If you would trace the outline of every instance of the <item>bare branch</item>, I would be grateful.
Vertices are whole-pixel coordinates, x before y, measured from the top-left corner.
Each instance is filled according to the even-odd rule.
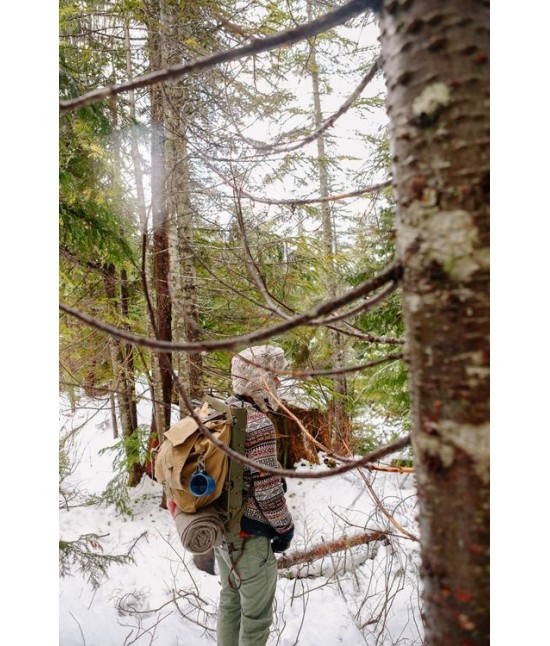
[[[330,376],[361,371],[365,369],[379,365],[383,363],[403,359],[403,353],[396,353],[398,354],[389,355],[385,357],[368,362],[357,365],[339,368],[339,369],[316,370],[300,372],[296,372],[286,373],[293,377],[307,377]]]
[[[267,145],[256,148],[261,151],[272,151],[276,153],[283,153],[294,151],[314,141],[325,131],[330,127],[347,111],[380,69],[381,57],[378,57],[370,69],[353,92],[339,109],[324,121],[314,132],[307,136],[297,143],[285,147],[277,144]]]
[[[288,205],[292,207],[296,206],[335,201],[359,196],[385,188],[391,185],[392,181],[391,179],[376,184],[352,191],[346,193],[331,195],[324,197],[319,197],[299,199],[284,199],[280,200],[264,198],[256,196],[241,190],[241,196],[249,199],[255,202],[271,205]]]
[[[170,353],[176,351],[191,352],[211,350],[224,350],[234,349],[255,342],[268,339],[303,325],[307,325],[323,316],[332,312],[372,292],[391,281],[399,281],[402,274],[402,267],[399,261],[396,261],[374,277],[342,295],[325,301],[308,311],[276,325],[239,336],[230,338],[198,342],[178,343],[163,341],[135,335],[127,331],[100,321],[63,303],[59,306],[62,311],[99,330],[138,346],[147,347],[160,352]]]
[[[184,75],[213,67],[222,63],[234,61],[253,54],[257,54],[293,44],[317,35],[346,22],[350,19],[363,13],[369,9],[379,10],[381,4],[380,0],[352,0],[343,6],[319,18],[304,24],[297,28],[275,34],[262,39],[253,38],[248,45],[201,58],[187,64],[175,66],[153,72],[120,84],[92,91],[74,99],[60,102],[60,111],[64,112],[85,106],[105,98],[117,95],[123,92],[164,82],[177,79]]]
[[[369,193],[375,192],[392,185],[391,179],[345,193],[332,195],[324,197],[302,198],[272,199],[254,195],[241,188],[236,186],[235,182],[229,179],[206,159],[210,159],[216,161],[234,161],[239,162],[243,160],[219,159],[208,156],[195,146],[192,146],[205,164],[228,186],[233,190],[233,192],[237,191],[240,198],[246,198],[256,203],[271,205],[287,205],[293,207],[297,206],[337,201],[360,196]]]
[[[416,536],[407,530],[389,513],[380,500],[366,475],[362,471],[358,471],[365,484],[373,500],[378,508],[393,526],[402,533],[412,540],[417,542],[420,540]]]
[[[385,298],[395,291],[399,285],[399,281],[394,281],[378,294],[369,299],[348,311],[341,314],[330,317],[321,321],[312,321],[311,324],[320,324],[325,325],[346,319],[356,314],[364,312],[371,309],[376,305],[385,300]]]
[[[372,462],[376,462],[387,455],[397,452],[410,444],[411,440],[410,433],[398,440],[368,454],[357,460],[351,460],[345,464],[325,471],[304,471],[271,467],[259,463],[244,456],[231,448],[223,442],[209,429],[205,425],[193,408],[192,402],[176,377],[175,383],[182,400],[185,404],[190,415],[196,422],[200,431],[204,435],[218,448],[232,459],[268,474],[291,478],[319,479],[334,476],[368,464]]]
[[[415,473],[415,467],[400,467],[390,466],[383,464],[379,464],[377,465],[370,465],[367,467],[369,471],[379,471],[389,473],[398,473],[402,474],[402,473],[406,474]]]
[[[281,305],[286,307],[283,303],[274,297],[268,289],[264,279],[252,254],[249,243],[243,216],[239,194],[239,190],[235,189],[234,196],[237,220],[241,234],[241,238],[246,261],[251,276],[264,298],[268,306],[268,310],[276,314],[283,319],[288,320],[292,317],[277,306]],[[290,312],[291,310],[287,307]]]
[[[338,327],[338,331],[345,335],[364,340],[368,342],[375,343],[393,345],[404,345],[404,339],[400,338],[383,336],[381,337],[361,330],[348,322],[344,322],[346,327]]]
[[[242,38],[246,40],[252,38],[250,34],[241,27],[235,23],[231,21],[225,17],[220,13],[214,9],[210,8],[212,14],[229,32]]]
[[[81,624],[79,622],[73,614],[73,613],[69,611],[70,616],[71,616],[76,623],[79,629],[81,637],[82,637],[83,646],[86,646],[86,642],[82,628]]]

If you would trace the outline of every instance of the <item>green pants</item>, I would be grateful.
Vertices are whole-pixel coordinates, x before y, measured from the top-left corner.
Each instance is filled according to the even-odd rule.
[[[217,632],[217,646],[266,646],[272,621],[272,611],[277,579],[277,564],[268,538],[258,536],[241,540],[235,545],[236,549],[231,554],[223,548],[214,548],[221,579],[221,591],[218,609]]]

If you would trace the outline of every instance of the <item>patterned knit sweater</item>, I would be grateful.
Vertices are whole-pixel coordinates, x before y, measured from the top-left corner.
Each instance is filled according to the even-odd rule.
[[[280,476],[264,473],[245,464],[244,471],[244,485],[245,507],[241,523],[241,530],[244,534],[266,536],[270,538],[279,535],[290,541],[294,532],[293,520],[287,506]],[[247,408],[247,423],[245,445],[245,457],[270,467],[277,467],[277,454],[275,430],[272,423],[267,416],[253,405],[232,395],[226,401],[230,406]]]

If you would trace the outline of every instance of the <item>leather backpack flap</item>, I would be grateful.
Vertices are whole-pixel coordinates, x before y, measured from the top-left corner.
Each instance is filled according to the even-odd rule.
[[[189,416],[180,420],[175,424],[165,433],[164,440],[159,450],[155,463],[155,477],[157,481],[168,486],[171,490],[182,489],[181,480],[181,471],[192,450],[198,431],[198,425],[194,419]]]
[[[223,491],[228,472],[228,456],[197,430],[198,437],[194,443],[186,464],[182,468],[180,476],[180,485],[185,493],[185,497],[189,499],[185,507],[193,507],[193,511],[203,508],[218,499]],[[198,459],[202,455],[204,459],[205,471],[215,480],[215,489],[211,494],[198,497],[191,495],[188,488],[190,479],[197,467]],[[223,443],[229,445],[231,433],[231,424],[229,420],[225,419],[206,423],[207,428]],[[187,511],[185,508],[181,507],[183,511]]]
[[[171,495],[180,509],[186,513],[194,513],[216,500],[223,491],[228,472],[228,460],[226,454],[215,446],[210,440],[201,434],[195,421],[191,418],[184,418],[171,427],[165,434],[165,439],[159,451],[155,465],[155,477],[161,483],[165,483]],[[191,476],[195,473],[201,456],[204,462],[205,470],[215,481],[216,485],[214,491],[209,495],[196,497],[189,490],[189,483]],[[207,422],[206,425],[219,440],[229,445],[231,437],[231,421],[224,419]]]

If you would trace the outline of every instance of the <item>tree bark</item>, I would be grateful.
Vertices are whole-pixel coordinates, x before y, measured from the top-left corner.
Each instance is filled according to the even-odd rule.
[[[310,563],[336,552],[346,550],[356,546],[374,541],[385,540],[387,537],[387,533],[383,531],[372,531],[351,537],[346,537],[333,541],[319,544],[306,551],[285,554],[277,559],[277,565],[278,569],[285,569],[299,564]]]
[[[345,373],[332,378],[334,393],[328,406],[332,417],[332,439],[334,450],[342,455],[351,455],[351,421],[345,407],[347,396],[347,381]],[[325,201],[320,206],[324,244],[329,270],[327,281],[329,297],[334,297],[338,295],[338,286],[336,276],[336,265],[335,261],[336,245],[333,217],[329,203]],[[323,122],[321,99],[319,70],[317,60],[315,40],[311,40],[310,48],[309,70],[312,82],[314,108],[313,113],[316,131]],[[316,138],[320,197],[325,198],[330,195],[328,165],[324,133]],[[335,330],[328,330],[328,334],[331,357],[331,366],[336,369],[343,367],[345,363],[344,350],[344,337]],[[307,9],[309,21],[313,19],[312,1],[308,0]]]
[[[130,134],[130,144],[136,190],[137,204],[141,234],[146,230],[146,208],[142,165],[136,128],[132,126]],[[133,70],[131,50],[130,35],[129,18],[125,16],[124,25],[124,29],[126,52],[126,66],[127,76],[129,79],[133,78]],[[136,108],[135,93],[133,89],[129,93],[129,112],[132,123],[137,124],[136,113]]]
[[[277,438],[278,460],[283,468],[293,468],[296,463],[303,459],[307,460],[313,463],[318,463],[317,451],[322,450],[316,446],[314,442],[304,434],[295,420],[282,409],[275,413],[270,413],[269,416],[275,427]],[[331,416],[329,412],[323,412],[313,409],[304,409],[285,402],[285,407],[296,417],[312,436],[316,440],[326,447],[330,449],[331,437]]]
[[[187,116],[189,109],[189,80],[181,80],[165,87],[166,160],[167,176],[167,201],[171,243],[171,288],[173,312],[173,336],[175,341],[188,342],[198,341],[200,336],[198,331],[199,313],[197,294],[197,282],[193,252],[194,212],[190,197],[191,191],[190,162],[187,143]],[[176,6],[167,3],[164,8],[165,16],[164,60],[167,65],[178,65],[187,54],[184,43],[192,36],[192,25],[201,17],[197,5]],[[199,399],[203,396],[202,379],[202,358],[200,353],[179,353],[176,358],[179,381],[189,397]],[[180,401],[180,414],[183,418],[188,413],[184,404]]]
[[[113,432],[113,438],[116,439],[119,437],[118,424],[116,410],[116,406],[114,389],[116,388],[116,380],[114,377],[111,381],[111,390],[109,394],[110,406],[111,417],[111,421]]]
[[[135,386],[132,355],[127,355],[127,345],[110,336],[109,341],[112,362],[113,376],[112,382],[118,404],[123,438],[127,440],[135,437],[138,428],[137,419],[137,411],[135,397]],[[126,444],[125,448],[128,468],[128,487],[136,486],[140,482],[143,471],[139,458],[139,453],[135,445]],[[119,309],[120,305],[117,298],[117,281],[115,271],[112,266],[106,266],[104,273],[104,288],[111,308],[115,314],[120,314]],[[112,431],[118,433],[115,416]]]
[[[153,232],[153,271],[156,300],[156,324],[158,340],[172,341],[172,312],[169,288],[169,274],[170,268],[168,234],[168,225],[166,209],[165,172],[165,131],[163,90],[161,85],[151,86],[151,189]],[[163,440],[164,432],[170,427],[172,396],[172,358],[170,353],[158,353],[156,357],[157,361],[157,371],[153,370],[153,376],[158,375],[160,382],[155,389],[157,393],[156,419],[159,441]],[[148,0],[148,42],[150,66],[152,70],[161,69],[164,62],[162,56],[162,13],[160,0]]]
[[[403,299],[412,399],[413,437],[419,501],[426,645],[431,646],[475,646],[489,644],[489,127],[489,13],[487,1],[388,0],[380,19],[381,37],[393,153],[393,175],[397,200],[397,249],[404,266]]]

